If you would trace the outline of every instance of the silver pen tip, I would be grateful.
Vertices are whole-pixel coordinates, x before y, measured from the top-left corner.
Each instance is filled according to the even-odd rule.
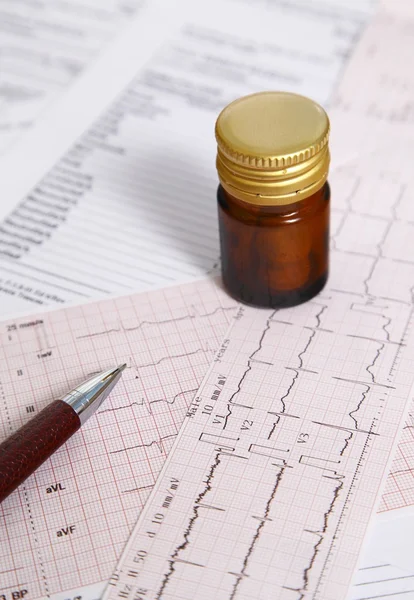
[[[112,378],[117,376],[121,374],[123,370],[127,367],[126,363],[123,364],[103,372],[99,375],[102,377],[102,381],[104,381],[108,379],[108,378]]]
[[[100,407],[103,402],[109,395],[121,377],[122,372],[127,366],[126,362],[118,366],[95,375],[78,386],[61,399],[70,405],[78,415],[82,424]]]

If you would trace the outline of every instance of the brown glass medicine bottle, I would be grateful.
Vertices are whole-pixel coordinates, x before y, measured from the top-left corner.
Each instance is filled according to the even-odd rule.
[[[296,94],[281,92],[265,92],[240,98],[225,108],[219,116],[216,125],[216,137],[218,145],[217,167],[219,176],[218,203],[223,282],[230,293],[240,301],[257,306],[272,307],[287,307],[302,303],[316,295],[325,285],[328,273],[330,189],[327,180],[330,156],[328,147],[329,121],[324,109],[308,98]]]

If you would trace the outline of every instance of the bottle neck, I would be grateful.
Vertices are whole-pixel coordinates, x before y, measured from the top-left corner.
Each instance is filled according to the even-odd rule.
[[[329,200],[330,194],[329,182],[325,182],[321,188],[317,190],[314,194],[302,200],[288,204],[267,206],[265,205],[251,204],[242,199],[230,194],[219,184],[218,197],[219,201],[223,208],[235,212],[244,220],[249,220],[249,218],[268,217],[285,221],[289,221],[311,215],[311,213],[316,212]]]

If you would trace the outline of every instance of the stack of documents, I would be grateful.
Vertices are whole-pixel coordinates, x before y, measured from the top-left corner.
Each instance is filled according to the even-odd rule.
[[[0,273],[0,369],[0,439],[5,438],[39,409],[87,376],[115,362],[128,364],[122,381],[95,417],[0,507],[0,599],[132,598],[327,599],[414,598],[414,561],[408,543],[414,530],[414,423],[410,404],[414,355],[414,263],[413,226],[414,76],[409,64],[413,51],[414,9],[405,1],[285,0],[212,0],[204,5],[184,0],[84,0],[34,3],[0,0]],[[267,89],[283,89],[311,96],[328,110],[332,125],[332,195],[331,274],[325,291],[304,306],[277,312],[241,308],[221,289],[217,222],[214,124],[219,111],[236,97]],[[243,524],[236,539],[226,528],[232,521]]]

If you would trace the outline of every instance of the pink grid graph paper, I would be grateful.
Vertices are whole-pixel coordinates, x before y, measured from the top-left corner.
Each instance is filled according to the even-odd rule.
[[[58,398],[91,374],[123,362],[128,365],[120,382],[97,414],[63,447],[0,506],[0,593],[9,598],[14,591],[27,590],[26,598],[38,598],[107,580],[113,569],[132,527],[154,484],[194,394],[228,326],[235,304],[212,281],[207,281],[42,314],[3,323],[0,328],[0,439],[3,439],[52,400]]]

